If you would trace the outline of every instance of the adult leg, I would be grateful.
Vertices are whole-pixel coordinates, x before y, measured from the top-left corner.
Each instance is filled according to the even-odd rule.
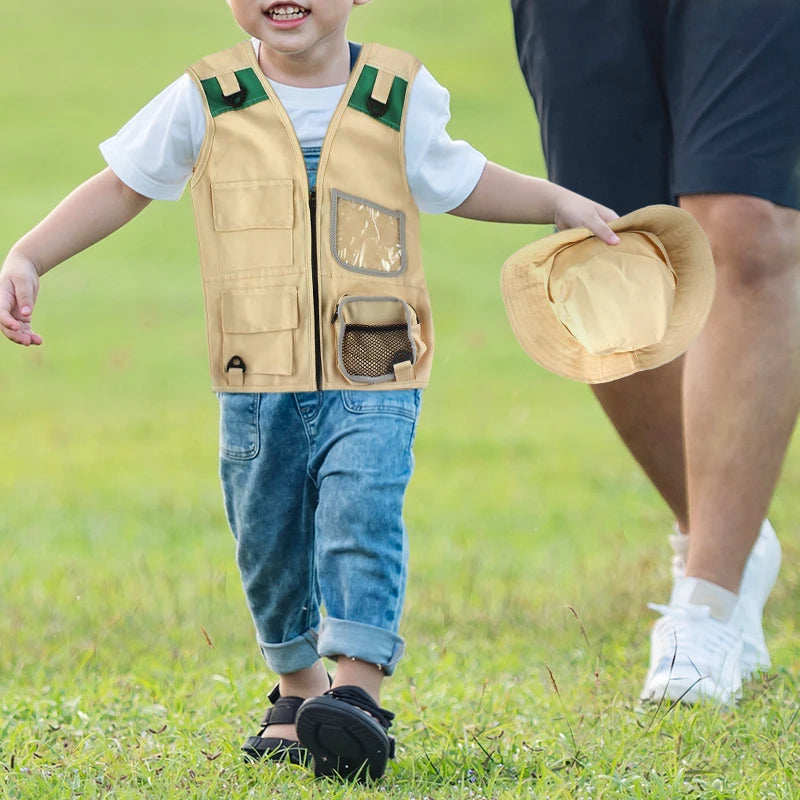
[[[674,189],[684,207],[694,214],[709,235],[717,266],[718,291],[706,328],[687,354],[684,381],[684,411],[690,529],[686,575],[676,580],[670,600],[653,630],[650,668],[643,695],[655,700],[663,692],[672,699],[690,698],[729,703],[738,695],[742,677],[770,662],[761,627],[762,611],[780,564],[780,547],[770,525],[761,523],[772,495],[800,402],[799,212],[800,206],[800,86],[789,77],[799,64],[800,8],[793,0],[754,4],[748,0],[671,0],[665,26],[664,80],[674,132]]]
[[[686,490],[682,400],[683,357],[659,368],[635,374],[629,377],[605,384],[594,385],[592,389],[625,444],[671,509],[682,531],[689,531],[688,507]]]
[[[687,480],[692,535],[686,575],[699,577],[737,593],[744,565],[766,514],[800,405],[800,212],[761,199],[740,195],[703,194],[682,196],[680,204],[696,217],[710,238],[717,268],[717,291],[708,323],[688,355],[685,368],[685,397]]]
[[[663,614],[652,630],[650,665],[641,698],[657,702],[664,698],[692,702],[710,699],[725,706],[734,702],[740,691],[742,679],[770,662],[761,627],[762,610],[777,574],[781,552],[773,533],[764,533],[762,521],[768,507],[800,404],[800,212],[745,195],[700,194],[682,197],[681,204],[697,217],[710,237],[717,268],[717,293],[707,325],[686,356],[684,379],[684,403],[689,507],[691,531],[686,576],[676,579],[669,605],[654,607]]]
[[[637,206],[674,200],[673,192],[686,195],[712,191],[765,196],[784,206],[798,205],[798,83],[786,79],[797,58],[798,6],[790,0],[774,0],[768,8],[748,2],[673,0],[667,2],[599,3],[584,0],[567,12],[557,0],[512,0],[520,62],[536,105],[550,177],[623,213]],[[595,388],[597,395],[621,436],[673,510],[681,528],[688,533],[679,363],[673,366]],[[769,660],[761,631],[761,612],[780,558],[780,548],[767,522],[747,564],[739,609],[749,602],[744,641],[750,664],[767,665]],[[665,658],[668,671],[674,659],[675,630],[667,619],[654,633],[665,632],[661,644],[654,640],[649,678]],[[674,537],[673,574],[683,578],[689,541],[705,539],[702,529],[697,537]],[[711,686],[707,691],[726,703],[736,691],[736,669],[731,669],[729,687]],[[724,41],[719,21],[729,25],[734,41]],[[604,31],[602,47],[590,36],[600,28]],[[729,566],[741,575],[742,553]],[[730,652],[742,651],[742,640],[731,641]],[[694,696],[708,696],[705,687]]]
[[[793,0],[774,0],[762,5],[746,0],[671,0],[665,26],[664,82],[674,129],[674,188],[681,204],[697,218],[709,236],[717,267],[717,295],[707,326],[687,356],[684,399],[691,537],[686,572],[731,590],[737,592],[749,546],[753,544],[772,494],[798,408],[798,298],[800,179],[800,85],[790,77],[800,66],[800,6]]]
[[[706,327],[685,358],[685,386],[686,448],[688,452],[688,491],[693,537],[685,572],[737,593],[742,572],[770,502],[800,404],[800,212],[757,198],[741,195],[684,195],[680,204],[700,222],[710,239],[717,269],[716,299]],[[674,512],[682,530],[688,530],[680,393],[681,363],[675,362],[663,368],[592,388],[623,439]]]

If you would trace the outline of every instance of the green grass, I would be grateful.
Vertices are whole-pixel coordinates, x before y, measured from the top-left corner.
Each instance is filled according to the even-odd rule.
[[[237,748],[259,720],[273,679],[259,662],[238,579],[216,479],[216,406],[208,385],[199,274],[188,197],[177,204],[157,204],[124,230],[45,278],[35,317],[46,346],[36,351],[0,346],[0,409],[3,450],[0,476],[0,792],[5,798],[346,798],[377,794],[391,798],[620,797],[774,798],[799,797],[800,655],[794,626],[800,594],[797,535],[800,531],[800,451],[791,449],[771,514],[785,545],[784,569],[767,611],[766,629],[776,667],[764,680],[750,685],[737,712],[636,707],[647,659],[648,602],[666,595],[668,513],[621,446],[585,387],[550,376],[525,358],[507,327],[497,282],[503,258],[543,230],[432,217],[424,220],[426,265],[437,316],[437,361],[417,441],[417,469],[406,504],[412,551],[405,633],[409,653],[385,691],[384,704],[396,711],[399,754],[378,790],[316,783],[296,768],[242,765]],[[6,248],[76,184],[103,167],[95,146],[193,60],[240,38],[224,4],[141,0],[132,6],[75,0],[65,6],[19,5],[6,23],[2,67],[4,169],[0,172],[0,248]],[[514,60],[510,14],[505,3],[378,1],[354,13],[353,37],[378,39],[415,51],[452,94],[452,131],[513,168],[542,173],[533,111]]]

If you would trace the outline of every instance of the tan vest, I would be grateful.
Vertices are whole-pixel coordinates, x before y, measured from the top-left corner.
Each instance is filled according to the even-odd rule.
[[[330,125],[322,149],[315,192],[310,193],[301,149],[286,112],[258,65],[251,41],[246,41],[231,49],[205,58],[188,69],[205,99],[207,130],[191,183],[205,297],[210,364],[214,390],[267,392],[342,389],[385,389],[423,387],[428,380],[433,352],[431,310],[422,267],[418,211],[407,182],[404,152],[404,125],[409,86],[420,65],[412,55],[374,44],[364,45]]]

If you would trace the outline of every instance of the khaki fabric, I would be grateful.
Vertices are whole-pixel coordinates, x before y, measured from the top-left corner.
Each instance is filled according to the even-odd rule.
[[[677,207],[660,205],[640,209],[609,223],[622,240],[616,246],[607,245],[584,228],[566,230],[528,245],[506,260],[501,279],[504,300],[511,326],[520,344],[537,363],[556,374],[588,383],[606,382],[667,363],[682,354],[700,332],[709,313],[714,296],[715,272],[709,243],[699,224],[689,213]]]
[[[408,88],[421,64],[411,55],[375,44],[364,44],[322,147],[314,199],[310,196],[302,152],[286,112],[259,67],[250,40],[199,61],[188,70],[205,99],[207,131],[191,183],[206,308],[209,357],[213,389],[220,391],[306,391],[320,389],[386,389],[424,387],[429,379],[433,350],[431,309],[422,266],[418,212],[407,182],[403,140]],[[353,92],[373,82],[366,105],[377,104],[378,112],[401,97],[403,105],[387,123],[364,110]],[[210,84],[217,96],[231,100],[230,109],[205,95]],[[312,242],[316,242],[316,268],[312,263]],[[316,208],[316,221],[311,218],[312,202]]]

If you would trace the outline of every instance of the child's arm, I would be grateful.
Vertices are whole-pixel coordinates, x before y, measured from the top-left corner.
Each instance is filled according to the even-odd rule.
[[[553,223],[560,229],[584,226],[608,244],[617,244],[619,239],[606,223],[618,217],[615,212],[580,195],[548,181],[514,172],[489,161],[474,190],[462,204],[450,212],[455,215],[486,221],[537,224]]]
[[[31,317],[39,287],[39,277],[50,269],[99,241],[127,223],[148,205],[150,199],[132,190],[107,168],[77,188],[58,205],[47,217],[13,246],[0,271],[0,330],[9,340],[25,346],[42,344],[42,338],[31,329]]]

